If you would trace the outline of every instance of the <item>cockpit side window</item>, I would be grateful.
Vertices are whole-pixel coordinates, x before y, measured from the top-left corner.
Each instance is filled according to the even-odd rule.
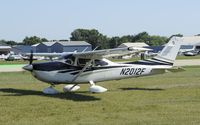
[[[102,60],[96,60],[98,59],[94,60],[94,64],[96,64],[93,66],[104,66],[108,65],[108,63]]]
[[[89,60],[91,59],[87,59],[79,58],[77,62],[77,65],[80,66],[85,66],[87,62],[91,61]]]

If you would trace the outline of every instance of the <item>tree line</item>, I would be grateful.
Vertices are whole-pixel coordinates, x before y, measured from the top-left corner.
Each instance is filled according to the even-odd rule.
[[[98,30],[94,29],[75,29],[71,34],[70,40],[73,41],[85,41],[91,44],[93,48],[97,47],[100,49],[116,48],[117,47],[121,44],[127,42],[143,42],[151,46],[159,46],[164,44],[168,42],[169,39],[173,36],[178,36],[182,37],[184,35],[179,34],[173,35],[172,36],[168,38],[164,36],[154,35],[150,35],[146,32],[142,32],[135,35],[125,35],[120,37],[118,36],[113,37],[109,37],[99,32]],[[41,38],[36,36],[33,36],[29,37],[25,37],[23,41],[20,43],[13,41],[0,40],[1,43],[5,43],[12,46],[15,45],[31,45],[43,42],[45,42],[49,41],[49,40],[45,38]]]

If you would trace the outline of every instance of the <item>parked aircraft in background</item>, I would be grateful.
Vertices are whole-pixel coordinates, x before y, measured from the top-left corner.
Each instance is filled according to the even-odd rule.
[[[5,60],[8,61],[21,60],[22,58],[22,56],[20,55],[10,54],[10,56],[9,54]]]
[[[11,52],[6,55],[2,54],[1,56],[0,54],[0,59],[4,60],[9,61],[19,60],[22,59],[23,56],[20,54],[14,54],[14,52]]]
[[[23,67],[26,70],[30,71],[34,77],[40,80],[51,84],[51,86],[43,90],[44,93],[49,94],[55,94],[59,92],[53,88],[58,84],[70,84],[63,87],[64,92],[75,91],[80,88],[78,84],[86,83],[90,83],[89,91],[92,92],[99,93],[107,91],[107,89],[95,84],[95,82],[128,78],[143,76],[153,75],[158,74],[165,73],[166,70],[170,71],[173,66],[173,64],[180,48],[181,43],[182,39],[177,37],[173,37],[166,45],[162,51],[156,56],[151,59],[136,61],[137,62],[119,63],[112,62],[105,58],[116,55],[125,54],[132,52],[132,53],[140,51],[131,47],[127,48],[119,48],[113,49],[99,50],[83,52],[70,53],[62,55],[63,58],[60,60],[48,62],[40,63],[32,63],[33,59],[33,52],[30,56],[30,64]]]
[[[7,55],[2,54],[1,56],[0,54],[0,59],[3,60],[4,60],[9,56]]]
[[[199,51],[193,50],[191,51],[187,51],[182,53],[186,56],[194,56],[198,55]]]

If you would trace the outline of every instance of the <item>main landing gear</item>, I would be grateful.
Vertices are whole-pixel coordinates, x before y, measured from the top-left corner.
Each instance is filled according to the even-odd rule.
[[[95,93],[102,93],[107,91],[107,89],[103,87],[96,85],[95,84],[93,81],[89,81],[90,85],[91,85],[89,89],[90,92]],[[63,91],[66,92],[76,91],[81,87],[76,84],[74,85],[71,84],[69,85],[64,86]]]
[[[102,93],[107,91],[107,89],[101,86],[97,85],[94,85],[96,84],[92,81],[89,81],[90,85],[89,90],[91,93]],[[81,86],[79,86],[76,84],[72,85],[74,84],[69,84],[71,85],[67,85],[63,87],[63,91],[65,92],[69,92],[76,91],[81,88],[79,87]],[[43,93],[45,94],[49,94],[53,95],[54,94],[58,94],[59,92],[55,89],[53,88],[55,87],[54,84],[51,84],[51,86],[44,89],[43,88]]]
[[[90,85],[91,85],[89,89],[90,92],[95,93],[102,93],[107,91],[107,89],[103,87],[96,85],[95,84],[93,81],[89,81]]]
[[[52,85],[48,87],[44,89],[43,88],[43,93],[46,94],[50,94],[51,95],[60,93],[55,89],[53,88],[55,87],[54,84],[50,84]]]
[[[107,89],[103,87],[96,85],[95,84],[93,81],[89,81],[90,85],[91,85],[89,89],[90,92],[95,93],[102,93],[107,91]],[[76,91],[81,87],[76,84],[74,85],[71,84],[69,85],[64,86],[63,91],[66,92]]]

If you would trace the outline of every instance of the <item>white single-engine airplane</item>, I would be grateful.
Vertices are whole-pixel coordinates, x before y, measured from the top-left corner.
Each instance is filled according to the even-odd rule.
[[[23,67],[26,70],[30,71],[34,77],[40,80],[51,84],[51,86],[43,90],[43,93],[48,94],[55,94],[59,92],[54,89],[54,85],[59,84],[70,84],[63,87],[64,92],[75,91],[80,88],[77,84],[88,83],[91,85],[89,89],[90,92],[99,93],[107,91],[107,89],[95,84],[95,82],[99,82],[101,81],[121,79],[135,77],[144,76],[165,73],[166,70],[170,70],[172,67],[181,45],[182,39],[177,37],[173,37],[166,45],[162,51],[156,56],[151,59],[136,61],[137,62],[119,63],[111,62],[105,58],[118,54],[122,55],[128,52],[128,53],[133,52],[137,52],[141,50],[133,47],[101,50],[90,51],[84,52],[77,52],[69,54],[63,55],[63,59],[55,61],[40,63],[32,63],[33,53],[30,56],[30,64]]]

